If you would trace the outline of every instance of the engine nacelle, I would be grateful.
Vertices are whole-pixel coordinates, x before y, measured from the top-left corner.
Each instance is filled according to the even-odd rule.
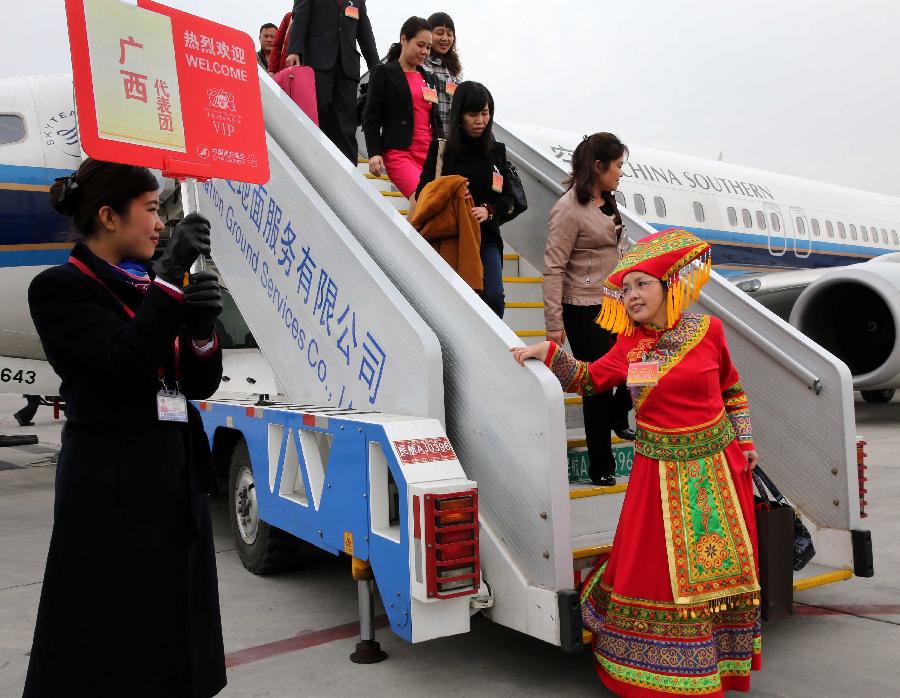
[[[891,255],[828,272],[806,288],[796,301],[790,315],[791,324],[846,363],[852,373],[854,387],[858,390],[874,390],[900,387],[900,278],[900,255]]]

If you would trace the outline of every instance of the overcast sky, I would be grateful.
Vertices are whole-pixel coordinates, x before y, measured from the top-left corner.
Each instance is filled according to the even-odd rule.
[[[384,54],[407,16],[442,10],[454,17],[466,77],[485,83],[494,94],[498,120],[509,119],[586,133],[605,129],[616,133],[626,142],[715,159],[721,150],[731,162],[900,196],[900,48],[900,33],[895,0],[861,0],[826,3],[810,0],[567,0],[558,3],[532,0],[448,0],[442,3],[401,0],[367,0],[379,51]],[[15,3],[15,18],[9,13],[13,0],[4,0],[0,33],[0,77],[70,71],[63,0],[32,0]],[[262,21],[280,22],[291,0],[172,0],[169,5],[257,34]]]

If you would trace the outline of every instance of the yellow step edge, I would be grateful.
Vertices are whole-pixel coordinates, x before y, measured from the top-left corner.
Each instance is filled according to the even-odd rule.
[[[408,215],[408,209],[398,209],[398,213],[405,216]]]
[[[374,175],[370,173],[364,173],[364,177],[368,179],[378,180],[385,181],[390,181],[390,178],[386,175]]]
[[[505,303],[505,308],[509,309],[516,308],[543,308],[544,304],[541,302],[525,302],[509,301]]]
[[[504,253],[502,259],[508,261],[516,261],[520,259],[520,255],[516,254],[508,253]]]
[[[593,546],[582,548],[573,549],[573,560],[585,559],[609,553],[613,547],[610,543],[605,545]]]
[[[586,448],[586,439],[578,438],[573,439],[568,439],[567,444],[568,448]],[[617,436],[611,436],[611,444],[619,444],[634,443],[628,440],[624,439]]]
[[[798,580],[793,583],[793,591],[802,591],[841,581],[845,581],[853,577],[853,570],[835,570],[831,571]]]
[[[570,489],[569,495],[570,499],[575,499],[598,496],[617,494],[627,491],[627,483],[623,483],[612,486],[606,487],[595,486],[597,487],[587,487],[575,489]]]
[[[360,164],[365,164],[369,162],[369,159],[367,158],[362,158],[358,157],[357,159],[357,163]]]
[[[591,644],[592,640],[592,634],[588,629],[583,629],[582,634],[582,640],[583,644],[588,645],[586,644]]]
[[[381,191],[382,196],[389,197],[406,198],[401,192],[397,191],[398,192],[390,191],[385,191]]]
[[[579,396],[575,397],[570,397],[564,398],[564,404],[569,405],[579,405],[583,404],[583,399]]]
[[[525,277],[507,276],[503,276],[501,280],[505,283],[535,283],[533,284],[543,283],[543,277]]]
[[[546,330],[516,330],[515,334],[520,337],[546,337]]]

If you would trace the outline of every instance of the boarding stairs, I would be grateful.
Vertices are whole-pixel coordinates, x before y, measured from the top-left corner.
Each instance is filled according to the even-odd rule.
[[[434,418],[444,426],[467,477],[478,483],[481,564],[494,598],[487,615],[493,620],[553,644],[571,647],[581,640],[574,590],[579,573],[609,549],[628,483],[605,489],[568,481],[566,456],[584,447],[578,396],[564,396],[555,377],[536,361],[520,367],[509,356],[508,347],[544,338],[540,275],[548,214],[565,173],[539,145],[494,124],[522,178],[529,196],[529,210],[502,229],[509,257],[504,260],[508,318],[503,323],[404,220],[406,201],[385,179],[369,177],[365,163],[351,164],[264,72],[259,74],[273,177],[256,205],[261,191],[215,180],[201,191],[201,211],[225,224],[214,228],[213,257],[289,401],[347,409],[347,397],[354,392],[353,408]],[[714,275],[698,305],[724,319],[735,361],[742,369],[753,407],[758,444],[770,464],[770,473],[805,515],[816,540],[818,565],[848,576],[853,568],[851,532],[860,523],[850,485],[856,485],[851,382],[848,369],[798,332]],[[276,199],[294,225],[297,252],[312,239],[319,264],[342,282],[333,320],[348,331],[351,308],[366,308],[358,352],[368,351],[369,374],[336,356],[333,346],[342,327],[332,327],[313,284],[304,302],[290,269],[299,256],[284,267],[288,288],[279,273],[278,242],[271,237],[272,207],[265,213],[265,198]],[[378,338],[388,358],[377,397],[360,390],[361,378],[372,388],[372,342],[364,342]],[[636,239],[652,229],[625,210],[627,234]],[[231,266],[218,264],[222,255],[233,257]]]
[[[611,550],[612,538],[624,497],[634,452],[632,444],[612,434],[613,451],[617,461],[617,485],[608,487],[593,486],[588,477],[589,459],[586,446],[582,408],[582,396],[567,393],[564,397],[566,430],[567,456],[569,468],[569,494],[571,510],[574,583],[578,586],[586,573],[601,556]],[[542,286],[543,278],[537,268],[525,260],[508,246],[503,253],[503,277],[505,296],[504,322],[527,346],[546,339]],[[368,158],[359,157],[357,169],[401,215],[406,216],[408,212],[408,202],[385,175],[375,176],[368,171]]]

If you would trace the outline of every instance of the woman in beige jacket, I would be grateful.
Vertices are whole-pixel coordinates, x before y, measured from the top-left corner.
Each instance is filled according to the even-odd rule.
[[[579,360],[593,361],[604,355],[612,344],[612,335],[594,323],[602,305],[602,284],[620,259],[624,230],[613,193],[617,188],[628,149],[614,134],[596,133],[582,140],[572,155],[572,173],[566,183],[567,189],[550,212],[547,246],[545,253],[543,292],[547,338],[561,345],[568,339],[574,356]],[[597,485],[615,485],[615,461],[611,451],[610,432],[613,427],[620,436],[634,438],[627,421],[627,413],[631,406],[627,391],[622,385],[614,398],[612,390],[582,399],[591,480]]]

